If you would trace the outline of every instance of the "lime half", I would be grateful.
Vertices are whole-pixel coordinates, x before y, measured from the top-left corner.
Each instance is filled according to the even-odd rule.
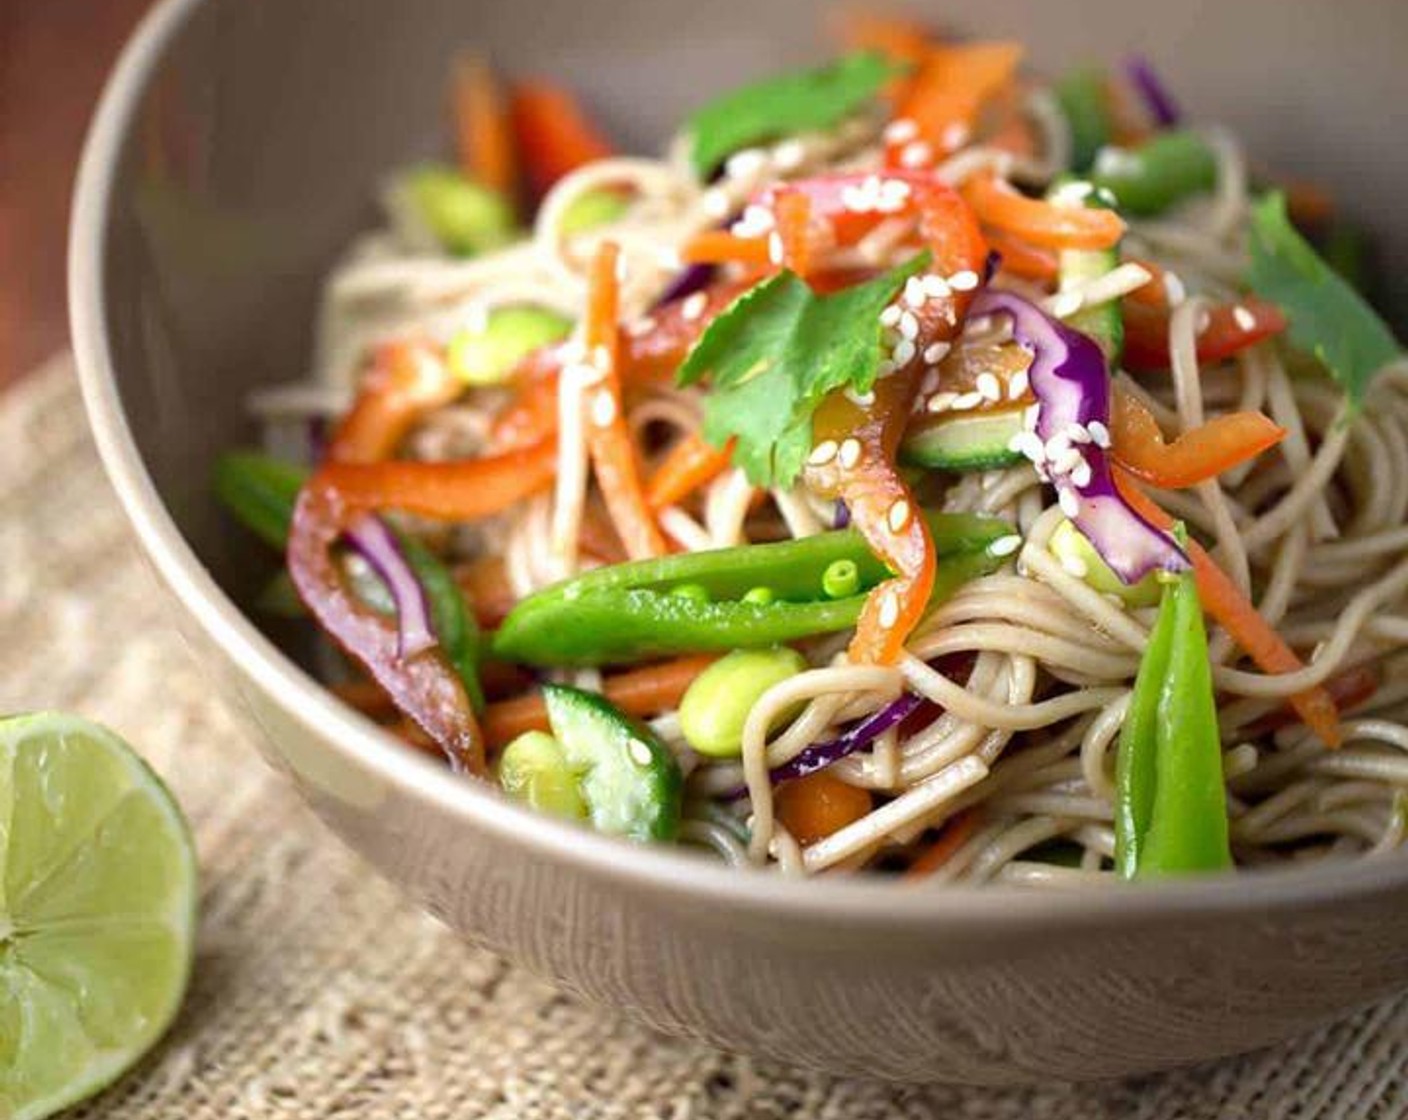
[[[111,732],[74,716],[43,713],[0,719],[0,1116],[17,1120],[45,1117],[106,1087],[151,1048],[175,1016],[189,977],[195,928],[196,859],[185,821],[170,794],[136,754]]]

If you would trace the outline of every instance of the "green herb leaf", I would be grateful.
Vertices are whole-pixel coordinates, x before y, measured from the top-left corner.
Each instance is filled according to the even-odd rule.
[[[829,295],[819,296],[794,274],[786,271],[748,291],[712,322],[680,368],[678,382],[686,386],[708,376],[713,386],[705,407],[704,436],[717,447],[737,436],[734,460],[756,485],[789,485],[799,472],[812,445],[812,412],[827,394],[843,387],[866,393],[874,384],[880,359],[881,326],[878,318],[908,278],[927,266],[931,254],[925,252],[880,277]]]
[[[1314,354],[1346,392],[1354,406],[1359,406],[1374,375],[1403,351],[1387,325],[1355,289],[1335,272],[1294,228],[1287,215],[1284,196],[1277,191],[1261,199],[1253,209],[1251,233],[1252,262],[1248,280],[1254,291],[1279,305],[1290,320],[1289,338],[1295,345]]]
[[[700,108],[686,121],[686,130],[692,139],[692,162],[700,177],[708,177],[727,156],[745,147],[796,132],[829,128],[873,98],[890,79],[904,70],[878,52],[860,52],[846,56],[825,67],[771,78],[733,91]]]

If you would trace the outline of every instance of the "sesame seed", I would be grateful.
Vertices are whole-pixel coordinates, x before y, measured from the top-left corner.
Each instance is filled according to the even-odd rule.
[[[610,349],[604,345],[596,345],[591,352],[591,362],[603,371],[609,370],[612,364],[612,355]]]
[[[938,370],[931,368],[925,374],[920,385],[920,393],[926,396],[935,392],[938,388],[940,381],[940,374]]]
[[[925,293],[932,299],[948,298],[951,294],[951,289],[943,277],[930,273],[920,278]]]
[[[1024,426],[1029,429],[1034,429],[1038,424],[1040,413],[1040,404],[1039,402],[1028,407],[1024,412],[1023,418]]]
[[[905,311],[901,316],[899,322],[899,330],[902,338],[912,342],[917,339],[920,327],[917,317],[910,311]]]
[[[848,400],[857,406],[863,408],[868,408],[874,404],[875,399],[875,395],[873,391],[858,393],[851,389],[847,389],[844,394]]]
[[[1079,450],[1069,446],[1065,446],[1053,452],[1048,442],[1047,452],[1052,472],[1059,475],[1065,475],[1071,473],[1077,465],[1084,461]]]
[[[854,468],[860,461],[863,449],[859,441],[853,438],[848,438],[840,444],[838,455],[840,465],[846,469]]]
[[[882,379],[894,374],[899,368],[894,360],[890,359],[882,359],[877,366],[877,370],[876,375],[877,379]]]
[[[604,374],[600,368],[592,364],[584,362],[574,362],[563,365],[562,376],[572,384],[586,388],[603,380]]]
[[[628,329],[628,334],[634,338],[640,338],[650,333],[656,329],[657,323],[653,317],[647,315],[633,322]]]
[[[563,344],[561,351],[561,356],[564,364],[575,364],[585,362],[587,357],[586,344],[580,339],[575,338]]]
[[[894,591],[887,591],[880,605],[878,621],[882,628],[888,629],[894,626],[898,620],[899,612],[899,603]]]
[[[910,520],[910,507],[907,501],[899,499],[889,509],[887,517],[887,524],[892,533],[900,533]]]
[[[1187,297],[1186,288],[1178,275],[1171,271],[1165,271],[1163,277],[1164,288],[1168,302],[1171,307],[1176,307],[1183,303]]]
[[[923,140],[916,140],[906,144],[902,149],[899,158],[902,166],[907,168],[914,169],[925,167],[933,162],[934,156],[933,147]]]
[[[1080,500],[1074,489],[1063,487],[1058,490],[1058,503],[1063,513],[1069,518],[1073,519],[1080,515]]]
[[[1085,488],[1091,485],[1093,474],[1092,469],[1088,461],[1082,458],[1070,472],[1070,479],[1077,488]]]
[[[916,356],[916,344],[908,338],[903,338],[895,347],[892,360],[898,368],[906,365]]]
[[[894,145],[904,145],[916,138],[919,133],[918,125],[914,120],[907,118],[898,118],[888,124],[884,130],[883,137],[887,144]]]
[[[1201,335],[1207,331],[1211,323],[1210,314],[1205,310],[1201,310],[1198,316],[1195,329],[1196,334]]]
[[[725,218],[731,211],[733,205],[727,193],[716,188],[711,188],[703,193],[701,200],[701,206],[707,216],[717,219]]]
[[[708,298],[706,293],[700,291],[692,294],[685,299],[681,306],[681,313],[683,320],[692,321],[699,319],[703,314],[707,306]]]
[[[1021,454],[1033,463],[1040,464],[1045,461],[1045,450],[1044,445],[1036,433],[1028,430],[1024,430],[1013,435],[1008,444],[1009,450]]]
[[[757,204],[750,204],[744,210],[740,218],[730,226],[730,231],[736,236],[744,238],[760,237],[774,229],[775,221],[773,214],[766,208]]]
[[[903,300],[910,308],[921,309],[927,301],[928,297],[921,281],[916,277],[910,277],[906,282],[903,292]]]
[[[772,157],[777,169],[785,171],[792,171],[800,167],[806,158],[806,150],[802,142],[794,138],[780,143],[773,151]]]
[[[1099,420],[1090,420],[1086,426],[1092,441],[1098,448],[1109,448],[1111,444],[1111,438],[1107,426]]]
[[[618,256],[615,263],[615,277],[618,283],[625,283],[628,276],[628,270],[627,261],[624,254]]]
[[[1092,438],[1088,429],[1083,425],[1077,422],[1073,422],[1067,426],[1065,430],[1066,437],[1072,444],[1089,444]]]
[[[933,395],[927,402],[927,410],[932,413],[940,413],[951,409],[954,402],[957,398],[957,394],[950,392],[940,392]]]
[[[968,392],[956,396],[951,406],[954,411],[966,411],[975,409],[983,405],[984,399],[980,393],[974,392]]]
[[[976,390],[986,400],[994,402],[1002,399],[1002,390],[998,379],[990,372],[983,372],[976,378]]]
[[[1084,297],[1078,291],[1068,291],[1057,294],[1051,301],[1050,306],[1051,314],[1057,318],[1065,319],[1079,312],[1084,303]]]
[[[887,327],[894,327],[898,324],[903,310],[897,305],[892,304],[888,306],[880,313],[879,320],[882,326]]]
[[[729,177],[737,179],[747,179],[759,174],[766,168],[768,161],[767,153],[754,147],[737,152],[729,157],[725,164],[725,170]]]
[[[947,342],[936,342],[929,345],[925,350],[923,355],[925,362],[935,365],[942,361],[948,354],[951,348]]]
[[[944,128],[941,138],[944,147],[950,151],[960,148],[966,143],[970,135],[970,130],[967,125],[960,121],[955,121]]]
[[[769,257],[772,262],[778,264],[782,264],[785,258],[785,247],[780,234],[776,232],[769,234],[768,245]]]
[[[639,739],[632,738],[629,743],[628,750],[632,761],[642,767],[650,766],[652,760],[652,755],[650,749],[646,743]]]
[[[815,446],[808,457],[808,464],[815,466],[821,466],[831,461],[837,455],[838,445],[836,441],[827,439]]]
[[[603,390],[597,394],[593,401],[592,408],[592,418],[595,424],[601,427],[609,426],[615,419],[617,410],[614,396],[609,391]]]
[[[1008,397],[1012,400],[1018,400],[1025,396],[1029,389],[1029,375],[1027,370],[1023,369],[1013,374],[1008,383]]]
[[[1066,555],[1061,558],[1062,566],[1067,573],[1078,579],[1084,579],[1088,574],[1088,567],[1082,558],[1072,555]]]
[[[996,557],[1005,557],[1013,554],[1022,546],[1023,538],[1019,535],[1012,534],[993,541],[988,547],[989,554]]]
[[[1233,318],[1238,327],[1247,332],[1254,330],[1257,324],[1256,319],[1252,312],[1238,303],[1232,310]]]
[[[977,273],[971,270],[962,270],[947,278],[947,284],[951,289],[962,292],[976,289],[980,282]]]

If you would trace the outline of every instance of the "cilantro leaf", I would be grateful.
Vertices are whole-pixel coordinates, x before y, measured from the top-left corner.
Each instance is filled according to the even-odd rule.
[[[1359,406],[1375,373],[1399,355],[1402,349],[1387,325],[1357,291],[1333,270],[1293,227],[1287,215],[1284,196],[1277,191],[1262,198],[1253,208],[1251,232],[1252,261],[1248,281],[1254,291],[1279,305],[1289,318],[1289,338],[1295,345],[1314,354],[1346,392],[1354,406]]]
[[[931,255],[927,252],[870,281],[827,295],[817,295],[799,277],[785,271],[745,293],[711,323],[679,369],[678,382],[684,386],[709,377],[712,389],[706,401],[703,431],[708,442],[720,447],[732,436],[738,440],[733,459],[756,485],[789,485],[800,471],[811,448],[813,411],[827,394],[842,387],[865,393],[874,385],[881,355],[881,314],[908,278],[927,266]]]
[[[728,155],[745,147],[796,132],[828,128],[872,100],[890,78],[904,70],[876,51],[852,53],[825,67],[778,76],[737,89],[697,109],[686,122],[686,132],[691,138],[691,160],[701,178],[709,176]]]

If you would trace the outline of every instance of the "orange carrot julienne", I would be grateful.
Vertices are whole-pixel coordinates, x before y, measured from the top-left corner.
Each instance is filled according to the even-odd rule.
[[[776,814],[779,821],[799,844],[806,846],[825,838],[867,815],[874,805],[870,791],[847,784],[823,770],[788,782],[778,788],[775,797]]]
[[[861,11],[851,11],[843,14],[837,22],[838,38],[848,47],[855,50],[870,50],[883,54],[892,61],[912,68],[911,74],[895,79],[891,94],[901,92],[906,88],[933,48],[933,40],[928,31],[920,24],[897,16]]]
[[[637,717],[649,717],[677,707],[690,684],[707,666],[717,659],[717,655],[692,655],[607,676],[603,682],[603,695],[626,714]],[[546,708],[540,692],[528,694],[488,704],[483,719],[487,745],[500,748],[527,730],[549,730]]]
[[[517,161],[509,110],[502,90],[486,59],[478,55],[466,55],[457,62],[453,73],[451,96],[459,165],[466,176],[511,198],[517,188]]]
[[[327,448],[329,461],[349,463],[373,463],[390,457],[416,420],[427,412],[450,402],[462,392],[463,384],[449,371],[441,351],[426,341],[404,340],[381,345],[374,353],[372,366],[363,380],[352,408],[339,423]]]
[[[1126,471],[1161,489],[1181,489],[1206,481],[1252,458],[1280,442],[1287,431],[1259,411],[1245,411],[1218,416],[1167,443],[1153,416],[1134,395],[1116,388],[1110,424],[1114,458]]]
[[[700,433],[695,432],[685,436],[668,453],[649,481],[647,489],[647,504],[656,511],[675,504],[723,472],[729,465],[735,441],[731,439],[721,448],[717,448],[707,442]]]
[[[584,336],[590,354],[606,358],[600,382],[586,390],[585,415],[588,448],[595,474],[612,520],[630,558],[637,559],[662,555],[668,550],[645,497],[636,452],[624,413],[619,369],[620,351],[618,266],[620,259],[619,246],[606,240],[600,244],[592,261]]]
[[[938,838],[923,851],[910,865],[905,873],[905,878],[921,878],[933,874],[951,859],[975,833],[979,819],[976,809],[971,808],[959,812],[945,823]]]
[[[1292,673],[1304,668],[1304,664],[1287,643],[1258,612],[1255,606],[1197,543],[1190,541],[1186,550],[1193,564],[1199,595],[1205,610],[1220,624],[1263,671],[1274,674]],[[1316,686],[1293,695],[1288,699],[1302,719],[1329,747],[1338,747],[1343,740],[1337,705],[1325,687]],[[1117,468],[1114,476],[1119,492],[1133,509],[1152,524],[1166,531],[1172,527],[1174,520],[1134,485],[1132,476]]]
[[[963,195],[985,225],[990,225],[1042,248],[1091,250],[1107,248],[1117,243],[1124,232],[1125,224],[1113,210],[1063,207],[1039,200],[1028,198],[1006,183],[989,174],[972,177],[963,189]]]
[[[810,232],[809,227],[811,206],[807,196],[801,192],[781,191],[776,204],[776,216],[777,228],[783,251],[783,265],[799,276],[805,278],[810,270],[811,256]]]
[[[923,67],[913,81],[897,113],[897,119],[911,121],[917,128],[917,140],[927,144],[933,157],[942,158],[968,143],[980,111],[988,100],[1002,91],[1012,80],[1024,52],[1022,45],[1008,41],[937,46],[928,52]],[[916,165],[907,157],[915,138],[897,139],[890,144],[890,161],[904,167]]]
[[[723,230],[706,230],[691,237],[681,248],[680,257],[688,264],[711,264],[738,263],[758,265],[767,265],[771,263],[768,238],[743,238]]]

